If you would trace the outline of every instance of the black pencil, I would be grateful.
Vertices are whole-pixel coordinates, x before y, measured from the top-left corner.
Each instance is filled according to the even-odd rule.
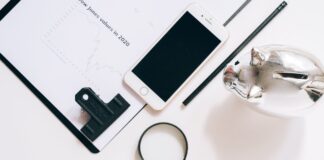
[[[203,82],[202,84],[201,84],[183,101],[183,105],[187,105],[204,89],[218,74],[220,72],[225,68],[227,64],[233,60],[238,54],[254,37],[273,19],[287,6],[287,2],[283,1],[264,21],[242,42],[227,58],[223,61],[221,65],[214,70]]]

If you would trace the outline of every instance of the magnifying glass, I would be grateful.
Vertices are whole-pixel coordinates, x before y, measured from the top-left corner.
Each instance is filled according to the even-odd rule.
[[[186,137],[184,133],[180,128],[173,124],[165,122],[160,122],[162,123],[157,123],[152,125],[145,130],[141,136],[138,145],[138,151],[141,159],[146,160],[166,160],[164,159],[173,160],[185,160],[187,156],[188,148],[188,142]]]

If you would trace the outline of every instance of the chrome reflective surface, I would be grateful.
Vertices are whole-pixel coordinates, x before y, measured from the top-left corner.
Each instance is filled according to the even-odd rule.
[[[309,106],[318,100],[324,94],[324,75],[323,68],[317,58],[306,52],[295,48],[278,45],[268,45],[266,46],[256,47],[251,50],[250,53],[244,55],[232,64],[230,64],[224,69],[223,80],[227,89],[246,101],[258,103],[264,102],[265,103],[272,103],[276,105],[289,105],[292,101],[297,102],[296,107],[300,108]]]

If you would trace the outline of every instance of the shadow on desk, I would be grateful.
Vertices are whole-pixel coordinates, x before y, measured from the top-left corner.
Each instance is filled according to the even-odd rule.
[[[214,108],[215,108],[210,114],[206,128],[206,133],[215,147],[216,154],[220,160],[299,160],[301,156],[300,154],[302,149],[304,137],[304,121],[302,118],[290,119],[284,119],[268,117],[256,112],[247,107],[249,104],[233,96]]]

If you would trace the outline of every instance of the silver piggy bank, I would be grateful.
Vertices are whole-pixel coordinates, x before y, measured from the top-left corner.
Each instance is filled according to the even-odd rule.
[[[267,45],[269,46],[256,47],[252,49],[250,53],[244,55],[232,64],[228,65],[224,70],[223,79],[226,88],[241,98],[247,101],[257,103],[263,103],[263,107],[269,105],[282,109],[289,109],[289,107],[300,108],[306,107],[311,105],[319,99],[324,94],[324,75],[323,68],[317,58],[303,51],[290,47],[278,45]]]

